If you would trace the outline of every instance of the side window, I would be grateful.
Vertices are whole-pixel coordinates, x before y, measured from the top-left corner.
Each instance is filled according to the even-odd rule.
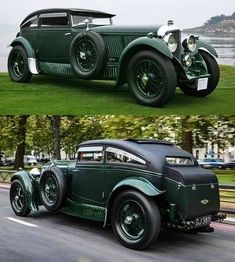
[[[103,147],[101,146],[94,146],[90,147],[80,147],[78,150],[78,162],[102,162],[104,158],[103,156],[104,154]]]
[[[25,22],[21,27],[21,29],[26,28],[33,27],[37,27],[38,25],[38,17],[36,16],[34,16],[32,17]]]
[[[68,16],[67,13],[50,13],[48,14],[42,14],[39,16],[40,20],[40,24],[42,27],[59,26],[68,26],[69,24]]]
[[[145,165],[146,163],[146,161],[126,151],[119,149],[111,147],[108,147],[106,150],[106,159],[107,163],[119,163],[134,164]]]

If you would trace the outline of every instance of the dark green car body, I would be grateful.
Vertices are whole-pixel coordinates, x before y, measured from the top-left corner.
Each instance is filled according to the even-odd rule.
[[[8,68],[10,76],[16,82],[28,82],[32,74],[52,74],[77,77],[81,79],[94,80],[116,80],[116,86],[121,86],[127,83],[138,102],[148,106],[161,106],[167,103],[173,96],[177,85],[186,95],[205,96],[211,93],[217,86],[219,79],[219,70],[215,58],[218,54],[210,44],[190,35],[181,43],[181,31],[173,25],[172,21],[163,26],[116,26],[111,23],[114,15],[97,11],[77,9],[46,9],[34,12],[25,18],[21,24],[21,29],[16,38],[11,44],[13,48],[8,60]]]
[[[211,172],[199,167],[196,159],[190,154],[167,142],[151,140],[95,140],[82,143],[78,146],[78,159],[71,161],[58,161],[50,162],[42,168],[41,173],[19,171],[12,178],[11,202],[13,209],[17,215],[27,215],[32,210],[37,210],[41,204],[49,210],[55,211],[59,209],[65,213],[75,216],[102,222],[104,226],[111,223],[113,227],[118,215],[114,214],[121,204],[128,202],[126,209],[130,206],[136,211],[130,215],[124,214],[123,224],[128,225],[129,220],[136,218],[135,222],[145,227],[137,218],[145,215],[149,212],[153,212],[151,220],[158,219],[154,223],[158,225],[154,230],[158,233],[161,226],[168,228],[174,228],[186,230],[194,230],[209,231],[211,221],[218,219],[218,213],[220,209],[219,188],[216,176]],[[136,249],[141,249],[150,244],[145,238],[145,243],[126,243],[133,240],[137,236],[129,234],[128,241],[120,240],[126,246]],[[18,206],[18,192],[13,185],[17,183],[21,185],[24,196],[21,201],[24,205],[24,210]],[[151,208],[142,214],[136,203],[142,208],[142,202],[147,205],[150,203]],[[119,206],[117,203],[120,198],[124,199]],[[116,235],[121,235],[114,228]],[[117,221],[122,221],[121,216]]]

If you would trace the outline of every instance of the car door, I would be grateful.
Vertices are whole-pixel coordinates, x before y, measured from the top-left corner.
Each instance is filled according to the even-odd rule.
[[[104,188],[104,159],[103,155],[104,155],[102,146],[85,146],[79,148],[78,153],[78,158],[76,167],[74,170],[72,178],[72,196],[74,200],[88,204],[95,205],[104,203],[104,194],[103,196]]]
[[[71,30],[68,13],[64,12],[59,13],[47,13],[39,15],[39,20],[38,43],[38,58],[40,62],[55,63],[69,63],[69,51],[72,38]]]
[[[121,181],[126,178],[144,176],[145,174],[146,165],[146,161],[140,157],[134,154],[123,149],[111,146],[108,146],[105,151],[105,176],[104,178],[105,182],[104,195],[107,200],[109,196],[115,186]]]

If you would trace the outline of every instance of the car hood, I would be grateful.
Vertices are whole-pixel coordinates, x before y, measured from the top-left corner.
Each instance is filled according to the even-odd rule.
[[[143,35],[147,34],[150,32],[154,32],[156,33],[161,26],[157,25],[156,26],[148,25],[145,26],[141,25],[129,26],[125,26],[112,25],[108,26],[101,26],[93,27],[92,30],[97,32],[100,33],[126,33],[130,34],[131,33]]]

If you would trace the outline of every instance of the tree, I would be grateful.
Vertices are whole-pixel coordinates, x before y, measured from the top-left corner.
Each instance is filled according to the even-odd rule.
[[[22,167],[23,169],[24,165],[24,161],[25,147],[26,131],[26,128],[27,120],[29,116],[25,115],[23,115],[21,116],[16,118],[17,134],[17,144],[16,148],[15,161],[14,168],[17,168],[15,169]]]
[[[58,160],[61,160],[61,133],[60,129],[61,125],[61,120],[60,116],[52,116],[52,124],[54,132],[54,158]]]

